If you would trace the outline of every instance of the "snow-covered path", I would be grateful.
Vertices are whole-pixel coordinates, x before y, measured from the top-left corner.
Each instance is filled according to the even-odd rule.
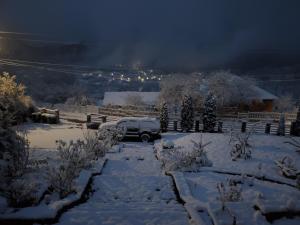
[[[161,170],[161,165],[156,159],[153,152],[153,146],[148,144],[134,143],[126,144],[120,153],[107,153],[108,160],[100,176],[95,177],[93,185],[93,193],[91,197],[87,202],[72,209],[62,215],[58,224],[83,224],[88,225],[97,224],[114,225],[112,224],[125,225],[140,225],[145,224],[166,225],[170,224],[175,225],[182,225],[189,224],[188,215],[184,208],[176,199],[172,178],[163,174]]]

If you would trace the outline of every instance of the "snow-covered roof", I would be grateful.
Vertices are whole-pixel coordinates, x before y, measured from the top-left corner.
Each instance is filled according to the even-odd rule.
[[[254,94],[252,95],[254,96],[249,96],[250,99],[254,99],[257,98],[255,99],[268,100],[274,100],[278,99],[278,97],[263,89],[257,86],[251,86],[251,90],[252,89]]]
[[[103,101],[103,105],[116,105],[123,106],[127,104],[127,101],[128,97],[133,96],[140,96],[145,104],[150,105],[154,105],[156,102],[159,96],[159,92],[105,92]]]

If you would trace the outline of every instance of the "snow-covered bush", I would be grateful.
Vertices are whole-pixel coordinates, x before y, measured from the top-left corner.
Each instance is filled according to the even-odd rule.
[[[100,157],[104,157],[108,149],[104,141],[100,140],[99,139],[97,134],[96,133],[88,132],[84,134],[84,146],[87,156],[91,159],[97,159]]]
[[[168,108],[167,103],[164,102],[161,107],[160,112],[160,124],[161,130],[162,132],[166,132],[168,129],[169,118],[168,113]]]
[[[239,131],[235,131],[234,129],[231,129],[230,133],[230,137],[229,144],[233,145],[232,146],[230,153],[232,160],[234,161],[238,159],[251,159],[252,149],[252,147],[250,143],[250,139],[253,134],[255,130],[256,125],[254,125],[250,130],[243,133]]]
[[[295,139],[296,138],[290,137],[290,141],[286,141],[285,143],[289,144],[295,147],[296,148],[296,152],[300,153],[300,141]]]
[[[227,212],[232,218],[232,223],[230,224],[236,224],[236,217],[229,208],[229,207],[226,206],[226,202],[237,202],[242,200],[242,190],[241,186],[238,181],[237,181],[233,179],[230,179],[225,182],[225,184],[222,182],[221,182],[217,184],[217,188],[218,190],[219,196],[217,199],[221,201],[222,206],[222,210],[223,212],[227,211]]]
[[[91,165],[93,161],[98,159],[99,157],[103,157],[108,149],[108,145],[112,143],[111,138],[108,134],[109,140],[99,139],[99,135],[90,132],[84,134],[84,140],[78,140],[75,142],[71,141],[67,143],[61,140],[57,141],[57,145],[58,154],[61,160],[60,165],[53,167],[49,167],[46,179],[49,181],[50,187],[53,191],[59,193],[60,199],[66,196],[74,191],[74,180],[78,177],[81,170]]]
[[[3,75],[0,75],[0,96],[1,102],[6,109],[10,114],[11,115],[14,122],[20,122],[24,121],[26,117],[30,115],[33,111],[34,110],[34,106],[32,101],[30,97],[25,95],[25,87],[23,84],[19,84],[16,82],[16,78],[15,76],[11,76],[7,73],[3,73]]]
[[[52,167],[54,168],[49,168],[47,175],[47,179],[50,185],[50,188],[55,192],[59,194],[60,198],[63,198],[74,191],[75,190],[74,183],[75,178],[78,176],[78,168],[74,167],[75,166],[71,164],[73,163],[66,163],[68,164],[63,164],[58,167],[59,168]]]
[[[215,97],[211,92],[206,98],[205,100],[203,118],[203,131],[206,132],[214,132],[214,128],[216,124],[216,101]]]
[[[161,140],[161,145],[163,149],[173,149],[175,146],[174,142],[170,140],[164,139]]]
[[[34,183],[26,181],[27,180],[21,179],[14,179],[8,186],[5,191],[4,194],[7,200],[10,207],[19,208],[31,206],[37,203],[38,199],[38,198],[35,194],[37,190],[37,189]]]
[[[188,95],[185,95],[182,101],[181,114],[181,127],[182,131],[186,132],[190,131],[193,127],[194,121],[194,109],[193,104],[192,97]]]
[[[102,141],[106,147],[107,146],[109,148],[119,143],[124,137],[126,133],[126,128],[124,127],[112,127],[108,128],[104,127],[105,128],[100,128],[98,131],[98,139]]]
[[[164,168],[168,171],[176,170],[187,171],[197,171],[200,167],[211,166],[212,166],[212,162],[208,159],[206,152],[205,147],[210,144],[210,142],[203,144],[202,137],[201,138],[199,142],[192,140],[193,144],[193,148],[191,152],[186,152],[182,151],[183,147],[179,146],[169,149],[161,149],[161,150],[158,154],[158,158],[162,161]]]
[[[218,194],[219,192],[219,198],[218,198],[222,203],[222,207],[224,210],[225,206],[225,203],[228,202],[236,202],[241,200],[242,198],[242,194],[241,196],[242,190],[242,189],[239,181],[232,179],[228,179],[225,183],[221,182],[217,184]]]
[[[275,163],[280,169],[281,174],[286,177],[290,178],[295,179],[300,175],[300,170],[299,172],[294,164],[294,160],[288,156],[284,156],[281,160],[276,160]]]

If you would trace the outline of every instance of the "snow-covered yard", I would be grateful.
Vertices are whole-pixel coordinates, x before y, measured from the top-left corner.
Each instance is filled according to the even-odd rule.
[[[250,137],[249,143],[251,147],[251,158],[247,159],[237,159],[233,161],[230,153],[233,146],[229,143],[231,138],[228,134],[192,133],[169,133],[162,136],[163,140],[156,143],[155,146],[158,158],[164,162],[168,162],[167,156],[172,158],[172,154],[165,154],[171,149],[163,149],[165,143],[174,144],[175,152],[179,151],[184,153],[193,152],[194,146],[194,142],[198,142],[202,139],[203,144],[210,143],[204,147],[208,160],[212,162],[212,167],[199,167],[196,171],[194,166],[189,167],[183,162],[183,168],[177,168],[177,171],[169,171],[176,180],[176,185],[182,198],[186,203],[185,207],[194,213],[196,220],[208,222],[207,217],[215,224],[269,224],[273,221],[277,224],[300,224],[300,192],[296,179],[291,179],[283,176],[274,161],[279,161],[286,156],[290,157],[295,168],[299,174],[300,166],[300,155],[296,152],[294,147],[285,143],[289,138],[267,135],[254,135]],[[284,216],[290,216],[294,219],[287,220]],[[164,168],[168,171],[168,166]]]
[[[232,149],[236,143],[230,143],[230,134],[204,133],[167,133],[162,135],[162,140],[157,140],[154,144],[132,143],[122,143],[109,150],[105,156],[91,168],[84,169],[75,181],[76,190],[65,198],[61,199],[57,196],[45,196],[45,192],[49,186],[46,176],[48,167],[58,165],[60,160],[55,141],[59,139],[70,140],[82,139],[87,130],[79,124],[64,121],[59,125],[26,124],[22,126],[20,130],[26,130],[31,147],[30,154],[30,160],[36,164],[31,165],[24,178],[35,183],[37,198],[42,200],[37,206],[14,210],[1,209],[1,218],[19,218],[30,219],[53,218],[47,222],[62,224],[156,224],[239,224],[243,225],[258,224],[270,224],[283,225],[300,223],[300,193],[297,181],[294,177],[290,178],[284,176],[275,161],[280,162],[288,155],[290,165],[294,166],[295,173],[299,173],[300,167],[300,155],[293,146],[285,143],[290,138],[271,135],[251,135],[246,146],[251,152],[251,157],[232,159]],[[183,159],[186,161],[177,163],[175,167],[167,167],[168,163]],[[76,201],[73,208],[64,207]],[[56,213],[63,208],[61,215]],[[163,149],[164,145],[170,149]],[[40,214],[35,214],[37,209]]]

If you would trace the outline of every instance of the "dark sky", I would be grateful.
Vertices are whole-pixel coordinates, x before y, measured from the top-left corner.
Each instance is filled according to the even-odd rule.
[[[250,54],[278,53],[285,56],[297,58],[300,51],[300,0],[0,0],[0,31],[9,31],[39,34],[42,36],[29,36],[33,38],[60,41],[83,41],[89,44],[94,51],[101,51],[105,48],[98,60],[103,63],[118,63],[122,62],[131,63],[139,62],[163,66],[176,66],[183,65],[187,67],[210,66],[231,63]]]

